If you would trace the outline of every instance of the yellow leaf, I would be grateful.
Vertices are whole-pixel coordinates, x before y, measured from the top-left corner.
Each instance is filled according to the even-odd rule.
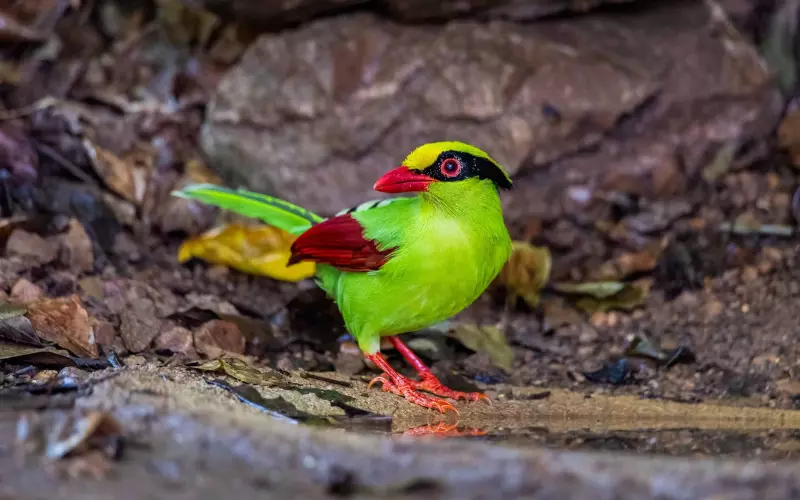
[[[549,250],[545,247],[537,247],[522,241],[513,241],[512,246],[512,253],[508,261],[499,275],[496,282],[506,287],[510,295],[522,298],[530,307],[535,308],[539,303],[541,289],[545,286],[549,279],[551,267],[551,256]]]
[[[182,263],[192,258],[198,258],[214,264],[225,265],[246,273],[267,276],[278,280],[295,282],[314,276],[316,265],[312,262],[302,262],[291,266],[287,266],[290,255],[290,247],[296,237],[278,228],[261,225],[228,224],[208,231],[196,237],[186,240],[181,246],[178,253],[178,261]]]

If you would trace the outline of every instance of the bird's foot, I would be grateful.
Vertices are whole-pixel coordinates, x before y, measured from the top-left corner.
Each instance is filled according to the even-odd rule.
[[[442,399],[435,398],[418,391],[415,387],[415,382],[399,374],[395,375],[386,374],[373,378],[368,385],[369,387],[378,382],[382,382],[382,388],[384,392],[391,392],[401,396],[410,402],[426,408],[437,410],[441,413],[452,411],[459,415],[458,410],[450,403]]]
[[[414,437],[428,436],[440,438],[449,437],[484,436],[488,434],[488,431],[483,429],[467,427],[460,428],[457,424],[447,424],[443,422],[435,424],[428,424],[408,429],[402,433],[405,436],[416,436]]]
[[[462,399],[468,401],[475,402],[481,400],[485,401],[487,404],[491,404],[491,400],[484,394],[479,392],[462,392],[453,390],[445,386],[439,381],[437,377],[430,372],[422,372],[420,375],[421,380],[417,382],[412,382],[417,389],[423,390],[436,395],[456,400]]]

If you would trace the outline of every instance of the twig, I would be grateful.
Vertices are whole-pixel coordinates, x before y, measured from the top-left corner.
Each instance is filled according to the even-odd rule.
[[[99,189],[101,187],[93,178],[83,171],[76,165],[67,159],[54,149],[46,145],[35,140],[32,140],[34,147],[42,154],[54,161],[74,175],[76,177],[95,188]]]
[[[0,110],[0,121],[5,121],[28,116],[36,112],[53,106],[59,103],[55,97],[48,96],[38,100],[32,105],[20,108],[9,110]]]

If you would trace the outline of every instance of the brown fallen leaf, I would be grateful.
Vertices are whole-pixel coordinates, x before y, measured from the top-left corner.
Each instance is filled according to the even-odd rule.
[[[278,280],[295,282],[314,276],[316,265],[312,262],[302,262],[288,267],[290,248],[296,237],[275,227],[263,225],[230,224],[215,228],[203,234],[185,241],[179,249],[178,261],[182,263],[192,258],[199,258],[215,264],[225,265],[246,273],[267,276]]]
[[[46,299],[29,305],[26,315],[40,338],[53,342],[78,356],[95,358],[99,356],[99,352],[87,312],[76,295],[65,298],[58,298]]]
[[[194,333],[194,343],[196,351],[212,359],[221,357],[226,353],[243,354],[245,346],[245,339],[237,325],[229,321],[219,320],[215,319],[207,322],[200,326]]]
[[[590,273],[589,278],[592,281],[617,281],[627,278],[632,275],[640,273],[645,273],[654,270],[668,242],[667,238],[663,238],[648,245],[643,249],[637,252],[626,252],[619,255],[611,261],[606,262],[595,271]]]
[[[212,360],[196,365],[186,365],[190,368],[197,370],[224,373],[242,382],[251,384],[269,386],[284,378],[279,372],[265,368],[256,368],[239,359],[233,358],[222,358]]]
[[[82,143],[95,171],[110,189],[128,201],[137,205],[143,201],[147,186],[148,179],[152,170],[152,161],[148,162],[140,150],[135,150],[123,156],[119,156],[87,139]]]
[[[457,340],[466,347],[476,352],[483,352],[487,354],[494,365],[508,372],[512,371],[514,354],[507,342],[504,334],[502,330],[494,326],[486,325],[464,324],[459,324],[453,330],[449,332],[449,335]]]
[[[514,298],[518,297],[523,299],[532,309],[539,305],[541,290],[549,280],[551,268],[551,255],[547,247],[537,247],[521,241],[513,241],[512,246],[512,253],[508,261],[494,282],[506,286],[510,296]]]

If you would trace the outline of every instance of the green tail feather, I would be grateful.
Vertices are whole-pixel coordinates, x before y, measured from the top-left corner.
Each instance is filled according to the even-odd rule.
[[[300,235],[314,224],[321,222],[325,219],[307,210],[283,200],[242,189],[234,190],[211,184],[194,184],[185,187],[181,190],[172,192],[173,196],[201,201],[205,203],[227,209],[242,215],[260,219],[270,225],[277,227],[295,235]]]

